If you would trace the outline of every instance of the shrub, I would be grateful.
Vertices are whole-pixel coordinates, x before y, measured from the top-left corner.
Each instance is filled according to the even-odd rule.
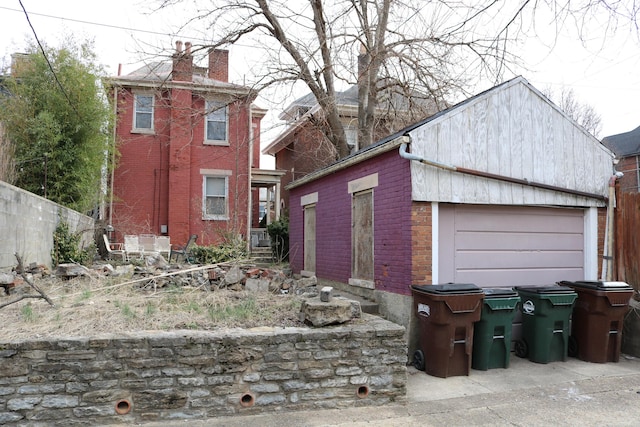
[[[267,231],[269,234],[271,241],[271,247],[274,258],[278,263],[288,260],[289,254],[289,227],[288,218],[282,216],[281,218],[273,222],[267,226]]]
[[[247,254],[245,246],[243,242],[238,240],[233,241],[229,241],[217,246],[201,246],[195,245],[190,251],[195,263],[202,264],[214,264],[239,259],[246,258]]]
[[[93,260],[96,251],[94,243],[87,248],[80,248],[80,242],[82,234],[81,232],[74,233],[70,232],[68,224],[63,221],[59,221],[53,236],[52,260],[54,265],[58,265],[67,262],[79,263],[84,265]]]

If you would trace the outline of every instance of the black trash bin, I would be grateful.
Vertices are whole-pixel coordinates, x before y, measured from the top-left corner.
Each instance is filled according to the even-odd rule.
[[[573,289],[577,294],[577,298],[572,315],[571,339],[569,346],[569,355],[576,356],[582,360],[595,363],[618,362],[622,343],[622,332],[625,316],[629,309],[629,302],[634,292],[633,288],[624,282],[588,281],[563,281],[558,283]]]
[[[494,368],[508,368],[510,361],[512,326],[520,298],[517,292],[509,288],[484,288],[484,300],[480,320],[474,326],[472,368],[478,370],[486,370]]]
[[[442,285],[411,285],[412,293],[420,330],[419,349],[413,354],[414,366],[430,375],[443,378],[451,376],[469,375],[472,357],[474,323],[480,319],[482,303],[484,296],[482,289],[473,284],[446,284]]]
[[[518,357],[528,357],[532,362],[545,363],[556,361],[565,361],[568,354],[568,345],[570,333],[570,321],[572,310],[577,294],[568,286],[555,286],[533,287],[515,287],[521,298],[522,326],[522,339],[515,341],[515,352]]]

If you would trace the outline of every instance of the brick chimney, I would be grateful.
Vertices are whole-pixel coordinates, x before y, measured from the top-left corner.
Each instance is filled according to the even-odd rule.
[[[224,82],[228,82],[228,62],[229,54],[228,50],[215,49],[211,49],[209,52],[209,57],[208,78]]]
[[[186,41],[184,52],[182,49],[182,41],[176,41],[176,51],[172,56],[173,60],[172,77],[171,77],[173,81],[186,81],[191,82],[193,74],[193,58],[191,54],[191,43]]]

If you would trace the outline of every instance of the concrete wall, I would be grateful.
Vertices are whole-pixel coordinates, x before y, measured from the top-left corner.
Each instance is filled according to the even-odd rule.
[[[403,328],[378,317],[364,314],[362,320],[340,326],[320,328],[263,328],[251,330],[157,332],[56,340],[38,340],[16,343],[0,343],[0,424],[61,426],[118,424],[127,425],[149,421],[201,419],[219,416],[279,411],[378,405],[405,400],[407,376],[406,368],[407,354]]]
[[[84,231],[82,244],[87,245],[93,242],[94,220],[87,216],[59,205],[34,194],[0,181],[0,270],[7,270],[18,264],[14,253],[21,255],[25,265],[34,262],[51,267],[51,254],[53,246],[53,234],[60,219],[67,221],[71,232]]]

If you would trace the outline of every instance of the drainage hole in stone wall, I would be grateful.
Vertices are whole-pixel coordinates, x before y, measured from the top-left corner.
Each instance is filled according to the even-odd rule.
[[[363,398],[367,397],[369,393],[369,389],[368,386],[364,385],[358,387],[356,393],[357,397],[362,398]]]
[[[245,407],[249,407],[253,406],[255,401],[254,396],[250,393],[246,393],[241,396],[240,402],[241,406]]]
[[[128,400],[124,399],[123,399],[116,402],[115,409],[117,414],[122,415],[129,413],[131,409],[131,404]]]

